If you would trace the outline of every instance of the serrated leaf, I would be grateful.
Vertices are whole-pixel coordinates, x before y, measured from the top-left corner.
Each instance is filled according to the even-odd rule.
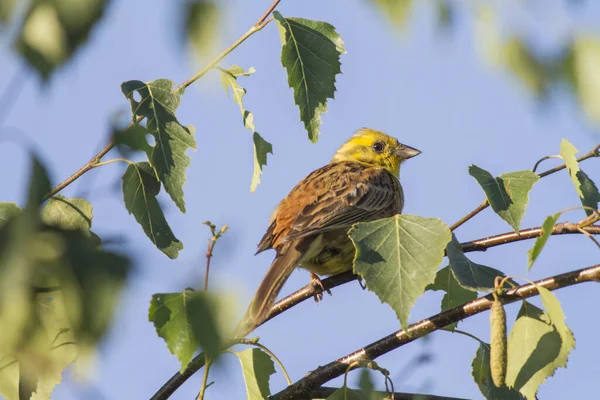
[[[329,396],[326,400],[364,400],[360,393],[352,389],[348,388],[344,386],[338,389]]]
[[[372,4],[378,8],[383,16],[387,17],[392,22],[399,27],[403,27],[408,19],[408,18],[413,7],[413,0],[370,0]]]
[[[561,214],[560,212],[554,214],[547,217],[544,221],[541,228],[541,235],[536,239],[534,244],[532,248],[528,251],[528,267],[527,271],[529,271],[536,259],[537,259],[548,240],[551,235],[553,228]]]
[[[544,288],[539,288],[545,308],[549,305],[550,312],[546,312],[527,302],[524,303],[514,324],[508,340],[508,363],[506,381],[507,386],[513,387],[530,400],[534,400],[538,388],[548,377],[552,376],[557,368],[566,365],[568,355],[574,346],[574,340],[572,334],[564,324],[564,317],[556,299],[546,295],[548,291],[544,292]]]
[[[525,213],[525,210],[528,203],[528,195],[533,186],[540,178],[536,173],[528,170],[502,174],[495,178],[487,171],[480,168],[472,164],[469,168],[469,174],[474,177],[483,189],[490,204],[493,210],[513,228],[517,232],[519,231],[520,223]]]
[[[156,177],[154,170],[148,162],[143,162],[129,165],[123,176],[123,180],[122,189],[125,206],[129,214],[133,214],[136,220],[142,227],[145,233],[156,246],[160,250],[170,258],[177,258],[179,251],[183,249],[183,245],[174,235],[166,220],[162,210],[156,198],[160,190],[160,183]]]
[[[441,220],[410,215],[397,215],[371,222],[358,223],[350,229],[349,235],[356,249],[354,264],[354,271],[363,278],[367,287],[377,295],[380,300],[393,308],[403,329],[407,328],[410,311],[416,300],[424,291],[428,284],[433,283],[437,270],[443,259],[445,247],[451,238],[450,230]]]
[[[13,216],[19,212],[22,210],[17,206],[17,204],[16,203],[8,202],[0,202],[0,226],[5,223]]]
[[[600,202],[600,194],[596,185],[588,176],[585,172],[580,169],[579,164],[576,158],[578,151],[568,140],[562,139],[560,147],[560,155],[564,162],[583,206],[592,208],[593,209],[598,209],[598,202]],[[594,212],[589,209],[585,209],[586,215],[590,215]]]
[[[273,154],[272,145],[261,137],[255,129],[253,118],[253,114],[244,108],[242,101],[244,95],[246,94],[246,90],[237,83],[237,78],[241,76],[247,76],[255,72],[254,68],[251,68],[247,71],[237,65],[233,65],[227,70],[221,70],[221,84],[228,95],[230,87],[233,94],[234,101],[239,105],[245,127],[253,132],[254,163],[254,167],[251,184],[250,191],[254,192],[260,182],[260,176],[262,172],[262,167],[267,165],[267,154]]]
[[[447,310],[477,298],[477,291],[467,289],[460,285],[455,276],[450,266],[447,266],[437,272],[434,283],[427,286],[427,290],[439,291],[440,290],[445,292],[441,302],[441,311]],[[455,329],[459,322],[446,326],[447,329]]]
[[[49,225],[56,226],[66,230],[87,230],[91,229],[93,214],[93,208],[90,202],[86,199],[68,198],[61,195],[54,195],[48,202],[41,212],[41,217],[43,222]]]
[[[35,68],[43,80],[47,80],[51,73],[59,66],[69,61],[75,52],[87,39],[92,28],[102,18],[105,8],[108,4],[109,0],[88,0],[70,1],[48,0],[33,0],[29,6],[24,22],[15,43],[16,47],[31,67]]]
[[[129,99],[134,117],[141,116],[146,118],[146,128],[154,135],[156,143],[153,149],[150,162],[157,172],[159,180],[163,183],[165,190],[180,210],[185,213],[185,205],[183,187],[186,180],[185,170],[190,164],[190,158],[185,154],[189,148],[196,149],[196,143],[194,137],[194,128],[190,126],[183,126],[177,119],[175,112],[181,102],[181,91],[173,91],[174,82],[166,79],[159,79],[146,83],[139,81],[129,81],[122,84],[121,89],[124,95]],[[135,98],[135,92],[141,97],[138,102]]]
[[[327,108],[327,98],[334,98],[335,86],[335,76],[341,72],[340,54],[346,54],[341,37],[336,31],[334,27],[326,22],[316,21],[299,18],[285,18],[278,12],[274,10],[273,15],[283,33],[282,38],[282,51],[281,60],[282,64],[287,71],[289,87],[294,90],[294,99],[300,110],[300,117],[307,131],[310,140],[316,142],[320,133],[321,115]]]
[[[159,293],[152,296],[149,312],[149,321],[153,322],[158,335],[165,340],[171,353],[177,356],[181,365],[182,372],[191,360],[195,352],[201,347],[211,360],[215,360],[221,352],[222,340],[222,334],[218,321],[217,301],[212,294],[202,291],[191,291],[187,290],[180,293]]]
[[[596,124],[600,124],[600,78],[597,72],[600,67],[600,40],[596,37],[585,35],[576,35],[572,48],[573,77],[576,90],[580,101],[587,116]]]
[[[247,400],[267,400],[271,394],[269,386],[269,380],[271,375],[276,373],[273,361],[269,355],[259,348],[249,348],[239,352],[235,352],[240,361],[244,378],[247,396]]]
[[[472,376],[479,389],[487,400],[521,400],[523,398],[519,392],[508,388],[506,386],[498,388],[493,384],[490,367],[490,348],[489,344],[481,342],[472,363]]]
[[[475,263],[468,259],[463,252],[455,235],[453,233],[452,239],[448,244],[446,251],[449,262],[449,265],[453,272],[454,276],[459,284],[466,289],[477,291],[488,291],[494,289],[494,279],[498,276],[506,276],[500,271],[490,267]]]
[[[251,185],[250,191],[254,192],[260,182],[260,176],[262,172],[262,167],[267,165],[267,154],[273,154],[272,145],[261,137],[257,132],[253,132],[254,154],[254,170]]]
[[[122,156],[129,157],[137,151],[144,151],[150,160],[153,149],[148,143],[146,137],[150,132],[144,127],[138,124],[134,124],[123,128],[113,127],[112,139],[115,144],[116,148]]]
[[[216,2],[204,0],[187,1],[181,8],[185,19],[184,30],[184,36],[189,42],[194,50],[200,55],[204,57],[209,57],[214,53],[219,25],[220,25],[220,16],[219,9]]]

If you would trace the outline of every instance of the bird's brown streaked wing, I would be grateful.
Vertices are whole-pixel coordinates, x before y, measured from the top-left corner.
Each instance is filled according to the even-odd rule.
[[[401,187],[397,179],[383,169],[369,168],[354,173],[360,173],[360,177],[352,177],[345,174],[334,174],[330,177],[335,180],[328,191],[320,194],[316,201],[304,207],[292,223],[290,231],[282,241],[287,242],[326,231],[343,228],[350,228],[355,222],[368,221],[389,216],[401,211],[403,202]],[[348,182],[358,182],[357,184],[348,185]]]

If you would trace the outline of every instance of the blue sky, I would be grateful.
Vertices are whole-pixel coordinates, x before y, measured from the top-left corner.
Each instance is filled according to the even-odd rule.
[[[251,132],[245,130],[236,104],[224,94],[215,71],[188,88],[178,113],[181,123],[195,125],[198,150],[193,152],[185,189],[188,213],[182,216],[165,195],[162,199],[170,225],[186,248],[174,262],[156,250],[124,207],[118,186],[126,165],[118,162],[92,171],[62,193],[69,197],[86,196],[94,206],[93,229],[102,237],[122,237],[139,265],[125,292],[114,325],[103,342],[89,387],[68,378],[53,394],[56,399],[96,398],[101,399],[148,398],[180,367],[146,318],[152,293],[180,291],[189,286],[201,288],[208,228],[200,224],[207,219],[231,228],[218,243],[212,263],[211,288],[232,291],[240,298],[240,310],[250,299],[272,259],[272,252],[253,256],[273,208],[302,177],[328,161],[337,148],[355,129],[365,126],[383,130],[424,152],[404,165],[401,176],[406,195],[405,213],[439,217],[450,225],[480,203],[484,195],[466,168],[473,163],[496,174],[530,168],[542,155],[557,154],[561,138],[566,138],[584,153],[594,146],[600,137],[568,95],[560,94],[542,108],[508,74],[488,67],[476,50],[472,14],[464,10],[458,13],[456,29],[446,38],[437,33],[431,7],[419,6],[408,28],[400,33],[364,1],[283,1],[278,9],[284,15],[329,21],[343,37],[348,54],[342,56],[342,74],[337,79],[335,100],[330,101],[318,144],[309,143],[280,62],[280,40],[274,23],[252,37],[219,65],[257,68],[254,76],[239,79],[248,92],[244,99],[245,107],[254,113],[257,131],[275,146],[256,193],[249,192],[253,161]],[[61,69],[43,89],[32,75],[24,81],[21,95],[4,121],[0,135],[1,200],[22,202],[29,160],[25,148],[9,138],[27,138],[47,163],[55,184],[77,170],[108,141],[111,114],[129,108],[118,87],[125,80],[167,78],[181,83],[202,66],[189,59],[178,40],[175,7],[168,1],[136,1],[115,1],[85,47],[66,68]],[[307,372],[400,328],[392,310],[353,282],[336,290],[321,303],[306,302],[260,328],[255,334],[280,357],[295,381]],[[470,398],[483,398],[469,374],[477,343],[465,337],[440,331],[378,359],[379,364],[391,371],[397,390]],[[586,397],[596,392],[598,320],[582,304],[596,304],[600,295],[591,283],[556,292],[578,343],[566,369],[562,369],[540,389],[540,398]],[[597,263],[597,248],[583,236],[553,237],[527,278],[536,279]],[[551,43],[569,30],[592,25],[600,16],[600,5],[586,5],[568,16],[560,14],[561,7],[551,6],[534,15],[516,15],[515,30],[531,23],[541,44]],[[539,226],[546,215],[580,203],[567,175],[561,172],[541,181],[534,188],[522,227]],[[220,28],[221,48],[237,39],[262,13],[270,1],[250,2],[230,0],[224,6],[225,17]],[[515,275],[526,275],[528,241],[469,255],[473,260]],[[235,357],[226,355],[223,368],[215,370],[206,398],[244,398],[244,388]],[[510,227],[489,209],[456,232],[461,242],[509,231]],[[4,36],[0,50],[0,91],[23,65]],[[410,319],[414,322],[438,312],[442,294],[429,292],[419,299]],[[461,328],[489,341],[487,313],[459,324]],[[201,375],[191,378],[172,398],[189,399],[198,392]],[[308,273],[297,270],[283,289],[286,294],[308,283]],[[432,363],[420,368],[404,368],[423,350],[433,355]],[[600,180],[600,163],[591,159],[582,167],[593,179]],[[280,372],[270,380],[273,390],[286,385]],[[573,211],[564,220],[578,221],[584,213]],[[507,313],[514,321],[519,305],[511,305]],[[374,377],[381,388],[384,380]]]

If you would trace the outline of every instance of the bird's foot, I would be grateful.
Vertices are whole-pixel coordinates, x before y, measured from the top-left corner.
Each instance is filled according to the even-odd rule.
[[[325,289],[320,278],[315,274],[311,272],[310,275],[311,285],[315,288],[315,292],[314,297],[316,303],[317,303],[323,299],[323,292],[326,291],[331,295],[331,294],[330,290],[325,290]]]

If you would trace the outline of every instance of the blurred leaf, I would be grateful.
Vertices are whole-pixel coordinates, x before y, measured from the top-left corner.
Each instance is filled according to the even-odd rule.
[[[574,85],[580,101],[587,116],[596,124],[600,124],[600,77],[597,72],[600,68],[600,38],[585,35],[575,36],[572,48],[572,56],[571,60],[572,64]]]
[[[124,95],[129,99],[134,117],[141,116],[146,117],[146,128],[154,135],[156,142],[150,158],[150,162],[157,172],[158,177],[163,184],[166,191],[181,211],[185,213],[185,205],[183,187],[186,179],[185,172],[190,163],[190,159],[185,153],[188,148],[196,149],[196,143],[194,137],[194,129],[191,125],[186,127],[180,124],[176,117],[175,112],[180,103],[182,93],[179,91],[173,92],[174,83],[166,79],[159,79],[146,83],[139,81],[129,81],[122,84],[121,89]],[[136,93],[141,97],[140,102],[135,99]]]
[[[146,136],[151,133],[144,127],[138,124],[134,124],[124,128],[113,127],[112,139],[115,144],[117,149],[122,156],[127,158],[138,151],[142,151],[146,153],[149,160],[151,156],[153,149],[148,143]]]
[[[217,41],[217,35],[220,22],[220,16],[219,9],[216,2],[207,0],[195,0],[191,1],[187,1],[182,9],[185,17],[185,36],[196,52],[203,57],[210,57],[214,52]]]
[[[233,65],[227,70],[221,69],[221,82],[223,87],[227,94],[229,94],[229,87],[232,90],[234,101],[239,105],[245,127],[253,132],[254,160],[254,169],[251,184],[250,191],[254,192],[260,182],[260,176],[262,172],[262,167],[267,165],[267,153],[273,154],[271,144],[262,138],[258,132],[256,132],[253,120],[253,114],[243,107],[242,98],[246,94],[246,90],[237,83],[237,78],[241,76],[248,76],[256,71],[252,67],[247,71],[237,65]]]
[[[504,386],[499,388],[495,386],[492,380],[490,366],[490,348],[489,344],[481,342],[472,363],[472,375],[475,382],[478,386],[481,392],[487,400],[519,400],[524,399],[518,391],[512,390]]]
[[[335,76],[341,72],[340,54],[346,54],[341,37],[335,30],[333,26],[325,22],[309,20],[298,18],[285,18],[278,12],[274,10],[273,15],[279,26],[282,42],[282,51],[281,60],[282,64],[287,70],[289,86],[294,89],[294,99],[300,110],[300,117],[308,133],[309,138],[312,142],[316,142],[320,133],[321,113],[326,112],[327,98],[334,98],[335,86]]]
[[[530,270],[533,264],[537,258],[540,254],[546,243],[551,235],[553,228],[561,214],[560,212],[554,214],[547,217],[544,221],[541,228],[541,234],[535,241],[534,245],[528,252],[528,271]]]
[[[514,172],[502,174],[495,178],[487,171],[480,168],[472,164],[469,168],[469,174],[476,179],[484,191],[489,202],[493,210],[513,228],[518,233],[521,221],[525,213],[525,210],[529,200],[528,195],[533,186],[540,178],[536,173],[528,170]]]
[[[455,11],[453,7],[448,0],[436,0],[437,16],[437,22],[439,27],[446,31],[452,28],[454,21],[455,16],[454,15]]]
[[[395,215],[395,216],[374,221],[355,224],[349,231],[349,235],[356,249],[354,271],[363,278],[367,287],[377,295],[380,300],[393,308],[402,327],[406,329],[411,308],[429,284],[434,282],[437,270],[442,261],[445,247],[451,238],[450,230],[441,220],[410,215]]]
[[[136,220],[142,227],[145,233],[156,246],[162,252],[172,259],[177,258],[179,251],[183,249],[183,245],[174,235],[166,220],[162,210],[156,198],[160,190],[160,184],[153,169],[148,162],[142,162],[129,165],[123,177],[123,183],[122,188],[125,207],[130,214],[133,214]]]
[[[93,215],[92,212],[93,208],[91,204],[88,200],[75,198],[69,199],[61,195],[56,195],[51,198],[43,209],[41,215],[42,221],[46,224],[59,227],[66,230],[78,229],[87,230],[91,229]]]
[[[436,291],[441,290],[445,292],[441,304],[441,311],[447,310],[477,298],[477,291],[469,290],[461,286],[455,277],[453,272],[449,265],[447,266],[437,272],[434,283],[427,286],[427,290],[432,290]],[[459,322],[457,322],[445,327],[448,329],[455,329]]]
[[[403,27],[408,19],[408,18],[413,7],[413,0],[370,0],[371,3],[379,9],[382,15],[390,19],[390,21],[399,27]]]
[[[560,147],[560,155],[564,162],[583,206],[589,207],[594,209],[598,209],[598,202],[600,202],[600,194],[597,187],[593,181],[580,169],[579,164],[576,158],[578,151],[569,141],[563,138]],[[585,208],[586,215],[591,215],[593,211]]]
[[[17,0],[2,0],[0,3],[0,26],[5,24],[8,25],[12,17],[15,7],[17,3]],[[0,391],[1,393],[1,388]]]
[[[366,368],[362,368],[360,372],[359,381],[359,387],[361,391],[361,397],[367,400],[370,400],[375,398],[374,394],[375,388],[372,378],[370,370]]]
[[[152,296],[148,317],[154,325],[158,335],[165,340],[171,353],[177,356],[181,364],[181,371],[183,371],[191,360],[195,352],[201,347],[211,360],[215,360],[222,350],[224,330],[219,321],[219,313],[225,311],[224,306],[219,306],[222,302],[213,294],[208,292],[187,290],[180,293],[159,293]]]
[[[338,389],[327,398],[327,400],[363,400],[362,396],[356,391],[345,386],[342,387]]]
[[[6,202],[0,202],[0,226],[5,223],[14,215],[21,211],[19,207],[18,207],[16,203]]]
[[[546,93],[549,80],[543,63],[536,59],[529,48],[518,38],[510,38],[503,46],[502,52],[504,63],[513,74],[534,94],[540,97]]]
[[[494,287],[494,279],[498,276],[506,276],[500,271],[490,267],[472,262],[463,252],[455,235],[453,233],[452,239],[447,246],[446,251],[449,262],[449,266],[452,270],[453,274],[457,281],[463,288],[474,291],[491,291]]]
[[[572,334],[564,324],[564,317],[556,300],[545,296],[544,288],[539,288],[542,301],[551,311],[547,313],[525,301],[513,326],[508,341],[508,364],[506,380],[507,386],[513,387],[530,400],[534,399],[539,386],[561,366],[566,366],[567,356],[574,346],[574,341]]]
[[[271,394],[269,386],[269,380],[271,375],[276,373],[273,361],[269,355],[259,348],[249,348],[239,352],[234,352],[238,357],[240,361],[244,378],[248,400],[267,400]]]
[[[14,357],[8,357],[0,357],[0,395],[5,400],[19,400],[19,365],[17,361]]]
[[[15,44],[17,48],[30,65],[38,71],[43,80],[47,79],[55,68],[69,61],[79,46],[86,41],[93,27],[102,18],[105,7],[109,4],[109,0],[32,0],[26,15],[25,20]]]

